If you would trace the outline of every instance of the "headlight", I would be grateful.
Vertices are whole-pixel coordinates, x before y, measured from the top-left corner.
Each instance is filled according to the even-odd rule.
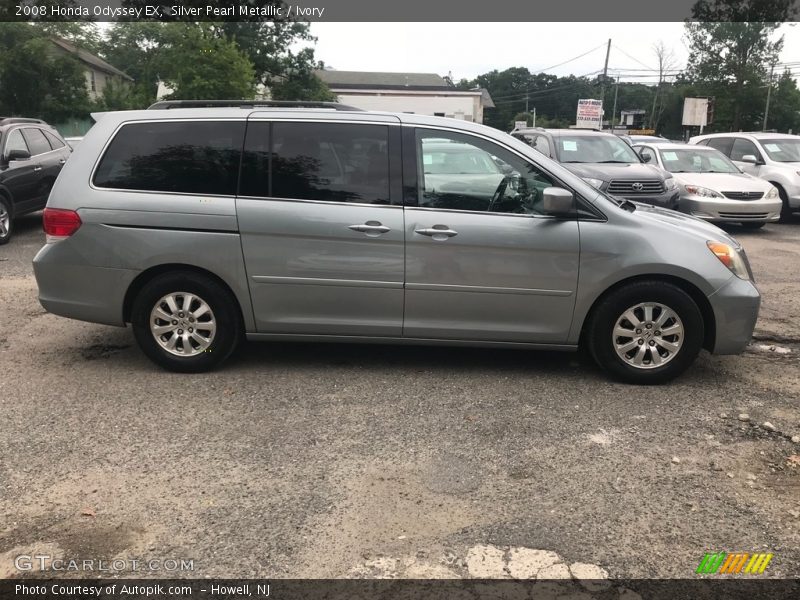
[[[583,178],[583,180],[591,185],[596,188],[600,189],[603,183],[603,180],[592,178]]]
[[[666,190],[672,190],[676,188],[676,183],[675,178],[671,177],[665,180],[665,186]]]
[[[779,197],[779,193],[777,188],[773,186],[767,193],[766,196],[767,199],[774,199]]]
[[[751,280],[750,273],[742,253],[730,245],[726,243],[711,240],[706,242],[709,250],[728,268],[738,277],[745,280]]]
[[[723,196],[717,192],[713,190],[706,188],[698,186],[690,185],[686,185],[685,188],[688,193],[694,195],[711,198],[723,198]]]

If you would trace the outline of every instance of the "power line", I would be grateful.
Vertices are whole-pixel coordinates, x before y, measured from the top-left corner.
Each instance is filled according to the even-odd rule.
[[[634,57],[629,54],[624,50],[618,46],[614,45],[615,50],[616,49],[629,58],[634,61],[652,71],[658,71],[658,69],[655,69],[644,63],[638,59]]]
[[[568,60],[546,68],[538,70],[537,72],[541,73],[564,65],[574,61],[587,55],[601,48],[606,45],[605,41],[604,43],[588,51],[583,53]]]

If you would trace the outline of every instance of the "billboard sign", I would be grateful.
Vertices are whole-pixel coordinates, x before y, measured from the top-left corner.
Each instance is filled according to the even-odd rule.
[[[584,128],[601,129],[603,116],[602,101],[597,99],[579,99],[578,102],[576,120],[576,128]]]
[[[690,98],[686,97],[684,101],[682,125],[687,126],[695,126],[703,127],[707,125],[708,108],[709,102],[708,98]]]

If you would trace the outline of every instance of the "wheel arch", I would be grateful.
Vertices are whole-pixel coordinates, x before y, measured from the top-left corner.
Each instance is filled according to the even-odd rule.
[[[629,277],[616,282],[601,293],[593,302],[583,321],[579,338],[579,345],[583,346],[588,326],[592,319],[597,307],[607,296],[620,288],[632,283],[646,281],[670,283],[681,289],[689,295],[698,307],[702,315],[704,332],[702,346],[711,353],[714,349],[716,334],[716,322],[713,309],[707,297],[697,286],[685,279],[675,276],[663,274],[643,274]]]
[[[235,292],[225,280],[207,269],[184,263],[168,263],[151,267],[139,273],[129,285],[123,301],[123,320],[126,324],[131,322],[131,316],[134,300],[143,287],[154,278],[165,273],[189,272],[205,276],[210,278],[220,285],[236,300],[235,304],[239,320],[244,331],[245,325],[242,306]]]

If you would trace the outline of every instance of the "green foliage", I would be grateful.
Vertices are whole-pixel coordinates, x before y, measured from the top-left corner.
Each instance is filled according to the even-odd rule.
[[[50,40],[45,37],[40,29],[25,23],[0,23],[0,114],[42,118],[50,122],[56,122],[76,116],[84,116],[90,109],[83,66],[74,58],[58,52]]]
[[[716,97],[715,123],[711,124],[713,130],[734,130],[760,128],[764,102],[764,90],[771,65],[776,63],[783,44],[783,38],[771,39],[782,21],[790,20],[794,13],[794,0],[701,0],[693,6],[693,17],[699,21],[686,22],[685,28],[690,47],[690,52],[685,79],[695,87],[698,95]]]

